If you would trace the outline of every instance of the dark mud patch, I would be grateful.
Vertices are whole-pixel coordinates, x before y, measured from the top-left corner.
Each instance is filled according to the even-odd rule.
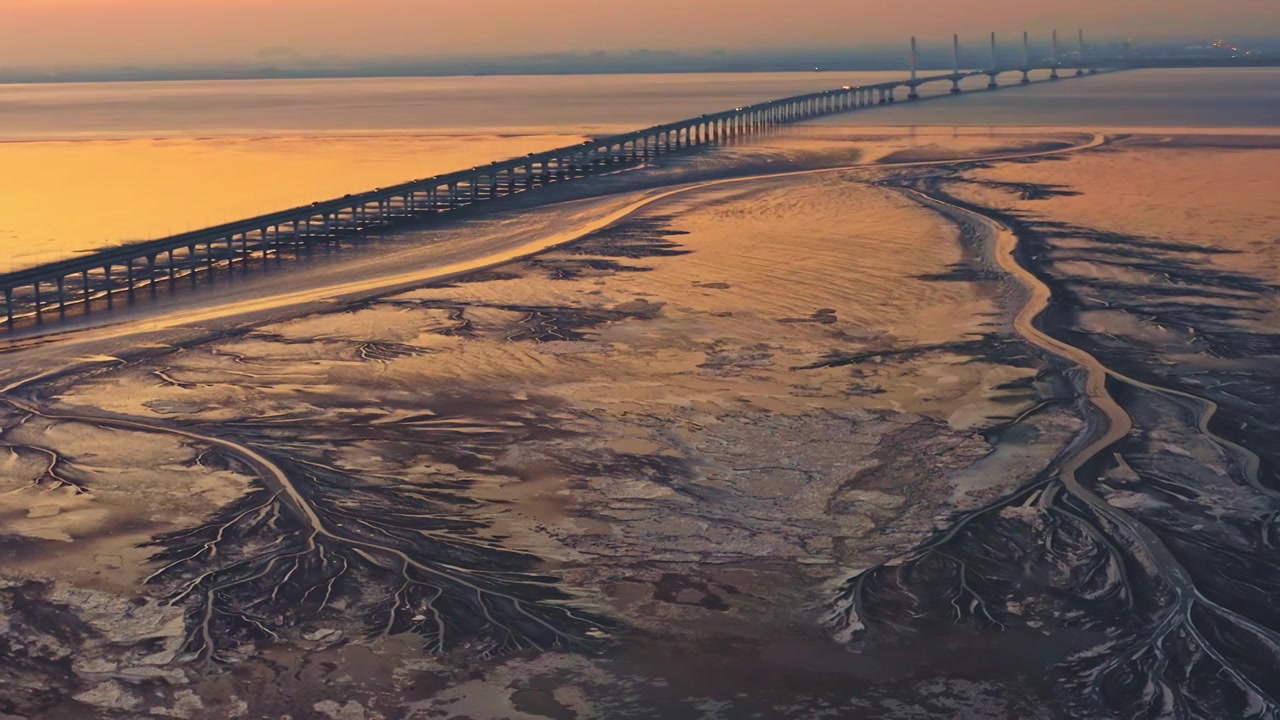
[[[635,259],[658,257],[674,257],[692,253],[678,243],[667,239],[689,234],[689,232],[670,228],[677,219],[674,215],[656,215],[632,219],[612,227],[597,231],[572,244],[569,248],[574,254]]]
[[[808,370],[854,366],[869,363],[880,363],[890,360],[911,360],[935,353],[950,353],[969,357],[971,361],[984,360],[1020,367],[1039,367],[1038,360],[1026,343],[993,334],[987,334],[972,340],[898,348],[891,348],[853,352],[832,351],[823,358],[814,362],[793,368],[797,370]]]
[[[922,148],[895,151],[878,160],[877,165],[953,160],[961,162],[976,155],[976,151],[954,151],[943,148]],[[997,146],[981,150],[982,155],[996,155],[1016,153],[1027,153],[1050,152],[1072,148],[1075,143],[1064,141],[1047,141],[1019,145]]]
[[[663,602],[680,605],[689,605],[720,612],[729,610],[730,606],[723,597],[706,583],[684,575],[673,573],[664,573],[654,585],[653,599]]]
[[[451,283],[438,284],[434,287],[456,287],[460,285],[490,282],[518,279],[523,276],[519,273],[500,270],[489,270],[470,273],[454,279]]]
[[[1126,145],[1141,146],[1143,150],[1160,149],[1183,149],[1188,148],[1230,150],[1255,150],[1280,149],[1280,134],[1173,134],[1171,135],[1139,135],[1126,137],[1120,143]]]
[[[1082,194],[1063,185],[1041,183],[1019,182],[1010,182],[985,179],[977,179],[958,176],[951,179],[955,182],[966,183],[1010,193],[1023,200],[1042,200],[1057,197],[1068,197],[1077,196]]]
[[[976,267],[968,262],[950,264],[945,272],[939,273],[933,273],[917,275],[917,279],[934,282],[958,282],[969,283],[995,281],[1000,279],[1001,275],[996,271],[981,267]]]
[[[832,308],[821,308],[816,310],[808,318],[783,318],[778,320],[778,322],[787,324],[802,323],[832,324],[838,323],[837,311]]]
[[[436,334],[455,337],[499,339],[511,342],[579,342],[593,339],[604,326],[627,320],[651,320],[661,315],[663,303],[651,303],[641,298],[609,308],[582,308],[572,307],[493,304],[436,300],[411,301],[413,306],[429,309],[445,311],[451,326],[432,331]],[[498,310],[512,314],[512,322],[503,324],[476,320],[472,316],[477,309]]]
[[[635,260],[681,256],[691,252],[669,238],[688,234],[670,227],[675,218],[671,216],[652,216],[631,219],[592,233],[560,250],[531,259],[524,263],[525,268],[541,272],[552,280],[570,280],[621,272],[645,272],[653,268],[648,266],[624,263],[620,259]]]
[[[512,692],[510,697],[512,705],[518,711],[551,720],[576,720],[579,715],[556,700],[552,692],[541,689],[522,689]]]
[[[617,273],[630,273],[647,272],[653,269],[647,266],[623,264],[615,260],[604,258],[590,258],[584,259],[547,257],[528,260],[525,264],[526,268],[544,273],[550,280],[575,280]]]

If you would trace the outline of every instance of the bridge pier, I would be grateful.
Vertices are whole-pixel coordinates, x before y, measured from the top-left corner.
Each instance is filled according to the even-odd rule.
[[[1076,73],[1076,77],[1085,76],[1085,44],[1083,34],[1083,30],[1082,29],[1078,31],[1078,61]]]
[[[227,273],[229,277],[233,274],[234,256],[234,234],[227,234],[224,239],[224,249],[227,266]],[[326,237],[328,234],[328,229],[326,226],[325,231]]]
[[[1031,65],[1029,49],[1029,32],[1023,31],[1023,53],[1021,71],[1022,75],[1021,80],[1021,84],[1028,84],[1031,82],[1030,77],[1030,71]]]
[[[917,41],[915,36],[912,36],[910,42],[909,64],[910,70],[910,80],[907,84],[909,88],[908,100],[911,101],[919,100],[918,88],[917,77],[918,79],[917,64]]]
[[[113,306],[113,290],[111,269],[111,265],[107,265],[103,267],[104,277],[104,290],[108,308],[110,310]]]
[[[154,297],[156,293],[155,272],[155,263],[156,255],[152,254],[145,257],[147,265],[148,283],[148,287],[149,293]],[[59,294],[61,294],[61,286],[59,289]]]
[[[1058,35],[1056,29],[1052,31],[1052,43],[1051,68],[1050,80],[1059,80],[1059,75],[1058,71],[1059,63],[1059,54]]]
[[[953,35],[953,70],[951,78],[952,82],[952,86],[950,92],[953,94],[958,94],[961,92],[960,83],[961,78],[960,74],[959,53],[959,46],[958,35]]]
[[[989,81],[986,89],[993,90],[999,87],[997,80],[1000,65],[998,59],[996,34],[993,31],[990,36],[990,69],[987,73]]]

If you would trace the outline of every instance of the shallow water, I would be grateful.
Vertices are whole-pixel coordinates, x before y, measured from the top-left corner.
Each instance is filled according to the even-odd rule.
[[[789,95],[896,78],[900,73],[816,73],[542,76],[205,81],[0,85],[0,102],[6,107],[0,140],[232,134],[262,135],[403,133],[430,130],[440,134],[487,132],[523,134],[567,129],[598,132],[623,131]]]
[[[0,85],[0,169],[0,273],[108,245],[155,238],[323,199],[574,143],[582,137],[613,133],[802,92],[902,78],[899,72],[851,73],[805,73],[414,78]],[[1274,125],[1280,116],[1280,70],[1147,70],[957,98],[834,117],[822,122],[866,126],[945,125],[1035,125],[1251,127]],[[927,95],[946,91],[945,82],[921,89]],[[981,88],[986,78],[974,78],[965,87]]]

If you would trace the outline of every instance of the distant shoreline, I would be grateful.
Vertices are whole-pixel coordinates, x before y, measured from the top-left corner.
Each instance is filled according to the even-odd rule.
[[[271,80],[462,78],[489,77],[602,76],[615,75],[666,75],[800,73],[829,72],[908,72],[906,67],[884,66],[851,68],[843,67],[809,67],[758,69],[737,69],[625,70],[604,69],[596,70],[551,70],[541,71],[512,69],[500,71],[468,72],[393,72],[371,73],[356,72],[348,73],[332,72],[318,73],[286,72],[270,74],[254,73],[147,75],[124,77],[81,75],[60,76],[55,78],[7,78],[0,74],[0,85],[29,85],[97,83],[228,81]],[[948,68],[921,68],[929,72],[945,72]]]
[[[421,68],[369,67],[348,70],[336,69],[220,68],[203,72],[159,69],[124,69],[106,72],[70,71],[63,73],[0,73],[0,85],[47,85],[56,84],[284,80],[505,77],[732,74],[843,72],[908,72],[907,66],[899,62],[884,62],[825,65],[821,63],[780,62],[776,63],[744,63],[740,65],[692,64],[679,67],[619,67],[608,64],[599,65],[531,67],[517,64],[500,64],[468,70],[459,66],[430,70]],[[1141,59],[1142,69],[1260,69],[1280,67],[1280,56],[1246,60],[1208,61],[1197,59],[1163,58]],[[949,63],[928,62],[921,64],[920,71],[926,73],[948,72],[951,67]],[[980,68],[986,66],[984,61],[962,60],[962,67]],[[1074,67],[1071,60],[1063,60],[1062,67]]]

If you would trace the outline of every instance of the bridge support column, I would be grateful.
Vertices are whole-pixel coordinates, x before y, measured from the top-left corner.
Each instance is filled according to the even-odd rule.
[[[89,271],[84,269],[81,273],[81,280],[82,286],[81,290],[82,298],[84,305],[86,315],[91,311],[91,290],[89,280]]]
[[[1076,77],[1085,76],[1085,45],[1083,33],[1083,30],[1078,30],[1078,60],[1076,73]]]
[[[9,330],[12,331],[14,327],[13,294],[13,290],[10,288],[5,288],[3,292],[6,308],[6,323]]]
[[[1051,64],[1052,68],[1050,76],[1050,80],[1058,80],[1060,76],[1058,72],[1059,58],[1059,47],[1057,30],[1052,30],[1052,47]]]
[[[103,267],[104,275],[104,290],[108,308],[109,309],[113,307],[113,292],[111,266],[109,265]]]
[[[961,93],[960,81],[960,77],[955,77],[951,78],[952,86],[949,93],[956,94]]]
[[[153,297],[156,293],[155,272],[155,255],[150,255],[145,258],[147,263],[148,285],[150,293]],[[61,294],[61,287],[59,290],[59,294]]]
[[[1030,75],[1030,69],[1026,68],[1021,70],[1022,76],[1020,82],[1022,84],[1028,84],[1031,82]]]
[[[59,277],[56,279],[57,295],[57,305],[60,316],[65,316],[66,310],[65,287],[65,277]]]
[[[998,89],[997,74],[995,73],[988,73],[989,81],[987,85],[987,89]]]

